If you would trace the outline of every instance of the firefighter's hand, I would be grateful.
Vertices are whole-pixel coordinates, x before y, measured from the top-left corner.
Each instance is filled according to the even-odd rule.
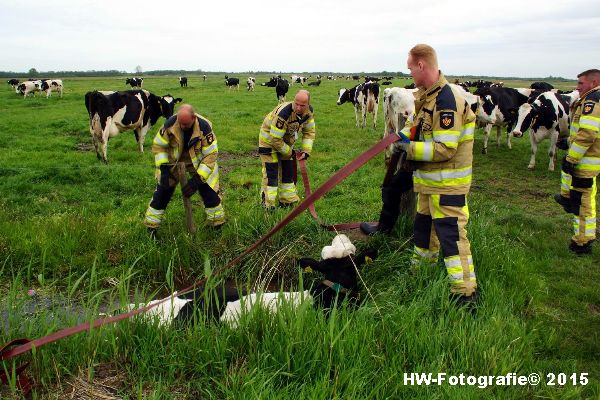
[[[401,132],[399,132],[398,135],[401,139],[393,143],[393,150],[392,150],[394,154],[398,154],[403,151],[408,153],[408,149],[410,145],[410,139],[405,135]]]
[[[565,156],[562,161],[562,171],[566,173],[566,174],[573,175],[574,173],[575,168],[575,164],[571,163],[572,162],[567,161],[566,156]]]
[[[305,160],[309,158],[309,154],[303,151],[298,151],[300,152],[296,152],[296,159],[299,160]]]
[[[195,174],[182,189],[182,192],[185,197],[189,197],[193,195],[199,188],[202,183],[201,179],[200,179],[199,175]]]

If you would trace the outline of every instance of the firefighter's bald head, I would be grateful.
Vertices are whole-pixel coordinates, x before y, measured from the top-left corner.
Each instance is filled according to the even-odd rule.
[[[189,104],[182,104],[179,108],[177,115],[177,120],[180,126],[184,129],[188,129],[192,127],[194,123],[195,116],[195,112],[193,107]]]
[[[306,90],[302,90],[304,89],[298,91],[294,98],[293,107],[296,114],[303,115],[307,113],[309,109],[310,101],[310,93]]]

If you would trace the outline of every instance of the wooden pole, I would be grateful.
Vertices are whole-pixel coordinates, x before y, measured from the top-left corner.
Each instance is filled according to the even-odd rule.
[[[192,205],[190,197],[183,196],[183,203],[185,212],[186,222],[187,229],[189,233],[196,233],[196,228],[194,222]],[[187,180],[185,164],[186,163],[180,162],[177,165],[178,180],[182,189],[187,183]]]

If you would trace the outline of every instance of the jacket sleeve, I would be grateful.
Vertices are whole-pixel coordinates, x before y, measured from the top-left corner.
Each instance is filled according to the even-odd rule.
[[[215,172],[218,155],[218,145],[216,136],[211,128],[210,132],[205,132],[201,141],[201,154],[197,156],[200,158],[197,171],[203,182],[209,182],[212,176]]]
[[[589,147],[593,144],[597,137],[600,129],[600,105],[598,101],[584,101],[581,115],[579,121],[579,126],[576,134],[569,148],[566,160],[574,164],[578,164],[587,151]],[[590,112],[586,114],[586,107],[591,107]]]
[[[292,150],[290,146],[284,142],[283,137],[286,132],[287,122],[282,118],[278,115],[274,115],[272,119],[269,132],[269,136],[271,137],[271,142],[273,147],[277,152],[281,153],[284,158],[288,158],[291,157]]]
[[[430,140],[414,142],[410,143],[408,154],[408,158],[415,161],[436,162],[446,161],[455,156],[462,131],[468,128],[474,128],[474,120],[469,122],[468,113],[472,110],[468,109],[466,117],[453,110],[435,110],[432,117],[432,135]],[[462,123],[464,119],[468,124]]]
[[[302,151],[309,154],[311,153],[316,134],[314,115],[312,113],[304,125],[303,123],[302,130]]]
[[[163,164],[169,163],[169,157],[168,153],[169,147],[169,141],[167,131],[163,126],[156,135],[153,141],[152,147],[152,151],[154,155],[155,163],[156,168],[158,168]]]

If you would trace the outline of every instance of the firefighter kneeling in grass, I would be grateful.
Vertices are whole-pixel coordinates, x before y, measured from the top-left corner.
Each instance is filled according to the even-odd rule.
[[[259,153],[262,164],[262,184],[261,189],[262,205],[268,209],[274,208],[278,198],[280,206],[290,206],[299,201],[294,180],[294,145],[299,136],[302,136],[302,149],[295,157],[300,160],[308,158],[311,151],[315,137],[315,124],[312,105],[310,107],[310,93],[305,90],[300,90],[296,95],[293,102],[282,103],[266,116],[260,130],[259,137]]]
[[[188,182],[182,189],[183,196],[189,197],[197,191],[202,198],[206,214],[206,224],[217,228],[225,222],[224,211],[219,194],[219,178],[217,160],[218,150],[217,139],[213,131],[211,122],[196,113],[191,105],[183,104],[179,109],[176,115],[168,119],[155,137],[152,148],[155,158],[155,164],[157,169],[158,183],[152,199],[146,212],[144,223],[148,228],[152,237],[154,237],[163,217],[167,206],[173,194],[178,181],[175,171],[176,164],[180,162],[185,163],[186,170],[191,176]]]

